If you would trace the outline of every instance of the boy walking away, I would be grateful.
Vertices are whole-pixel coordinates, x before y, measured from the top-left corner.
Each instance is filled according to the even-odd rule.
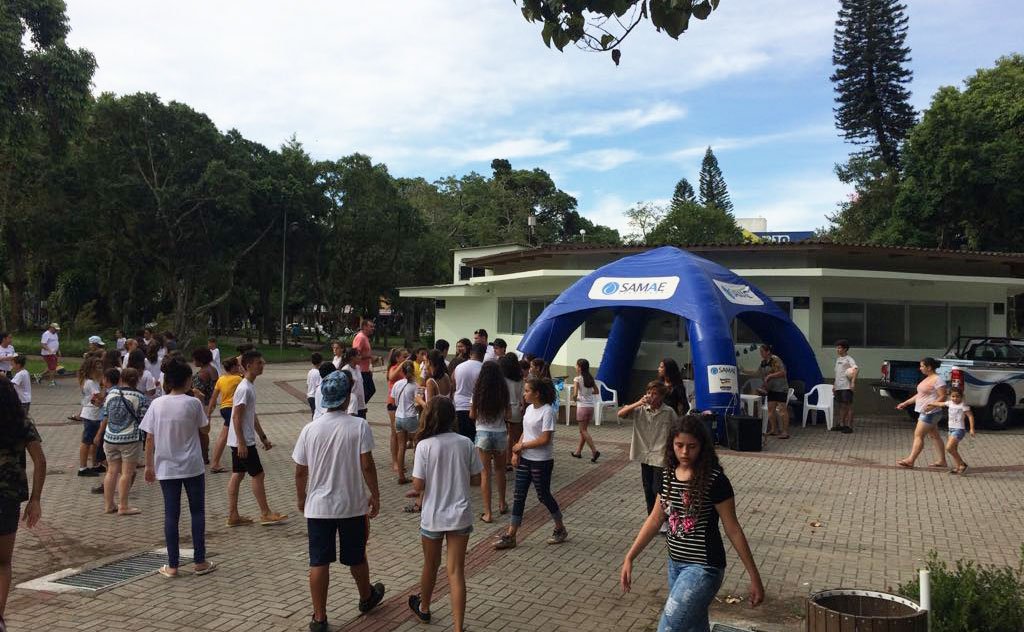
[[[371,342],[371,338],[375,330],[374,320],[364,319],[360,326],[360,330],[353,339],[353,346],[359,354],[357,364],[363,384],[364,398],[364,403],[369,401],[377,391],[373,380],[372,365],[373,356]]]
[[[41,376],[40,381],[49,376],[51,388],[56,386],[55,378],[57,374],[59,351],[59,338],[58,334],[60,330],[59,324],[55,323],[51,323],[47,329],[42,333],[40,343],[40,353],[46,364],[46,369]]]
[[[959,453],[958,446],[965,436],[967,431],[964,422],[965,416],[969,422],[969,431],[971,436],[975,437],[975,421],[971,408],[964,402],[962,390],[956,389],[950,391],[950,400],[930,404],[927,408],[929,412],[934,411],[941,407],[946,407],[948,411],[948,438],[946,446],[946,450],[954,460],[955,467],[948,472],[952,474],[964,474],[968,468],[968,464],[963,459]]]
[[[413,477],[414,490],[422,493],[422,507],[420,532],[424,558],[419,594],[409,597],[408,606],[421,621],[429,622],[431,618],[430,608],[438,570],[442,559],[442,543],[448,541],[447,564],[448,580],[451,593],[451,608],[455,632],[462,632],[466,605],[465,559],[469,536],[473,530],[470,486],[480,486],[483,467],[476,448],[468,439],[454,432],[455,410],[449,399],[439,397],[431,400],[424,411],[422,428],[418,434]]]
[[[358,588],[360,613],[367,613],[382,601],[385,591],[383,583],[370,584],[366,548],[370,520],[378,515],[380,504],[378,482],[372,452],[375,443],[367,421],[344,412],[353,383],[349,374],[343,371],[330,374],[321,384],[322,400],[326,412],[303,428],[296,442],[292,457],[296,464],[295,477],[298,508],[307,519],[310,566],[309,580],[313,611],[309,629],[315,632],[326,632],[328,628],[326,609],[331,563],[337,561],[349,568]]]
[[[201,403],[191,393],[191,369],[183,358],[170,358],[163,366],[165,384],[170,388],[168,394],[153,401],[142,420],[139,428],[147,433],[145,479],[149,484],[159,480],[164,503],[164,531],[169,562],[158,571],[167,578],[177,577],[180,559],[179,540],[179,524],[181,509],[181,494],[183,487],[188,499],[194,555],[194,569],[196,576],[212,572],[215,568],[214,564],[206,560],[205,532],[205,469],[200,444],[200,431],[209,424]]]
[[[483,343],[476,343],[471,346],[469,359],[460,363],[456,368],[452,378],[454,382],[454,393],[453,402],[455,407],[457,420],[457,432],[475,442],[476,431],[474,422],[469,416],[473,394],[487,348]]]
[[[852,424],[853,420],[853,404],[856,379],[859,369],[855,360],[848,355],[850,343],[844,339],[836,341],[836,349],[837,357],[835,365],[834,395],[837,422],[831,429],[849,434],[853,432]]]
[[[134,369],[128,368],[123,371],[108,369],[105,373],[105,379],[110,386],[101,411],[102,421],[95,441],[98,445],[102,440],[109,465],[103,487],[105,514],[133,515],[142,512],[128,504],[129,491],[133,481],[136,465],[144,457],[139,426],[149,407],[149,399],[135,388],[140,374]],[[118,505],[114,503],[115,485],[118,493]]]
[[[96,477],[107,470],[101,465],[105,459],[102,449],[95,446],[94,442],[99,430],[103,396],[101,391],[102,369],[100,361],[96,358],[90,357],[85,359],[78,373],[78,380],[81,391],[81,409],[79,417],[83,424],[83,431],[79,453],[79,463],[78,477]],[[92,457],[93,467],[89,469],[88,462]]]
[[[363,380],[357,365],[358,359],[358,351],[352,347],[343,352],[343,363],[342,370],[348,374],[351,379],[351,389],[348,406],[348,413],[364,419],[367,417],[367,411]]]
[[[274,447],[264,432],[256,414],[255,379],[262,374],[265,362],[261,353],[255,350],[250,350],[243,353],[241,362],[244,372],[244,378],[235,390],[228,442],[232,457],[232,475],[229,481],[228,490],[229,511],[227,526],[232,527],[252,524],[253,520],[238,513],[238,498],[240,485],[247,473],[251,478],[251,489],[261,511],[260,524],[265,525],[279,524],[287,520],[287,515],[272,512],[267,501],[265,487],[265,475],[256,446],[257,435],[266,451]]]
[[[306,397],[311,413],[311,417],[314,416],[316,409],[316,393],[322,381],[320,373],[319,367],[323,361],[321,353],[315,352],[311,354],[311,360],[312,368],[308,371],[306,381],[307,386]]]
[[[31,376],[25,367],[28,359],[23,355],[16,355],[12,361],[12,373],[11,382],[14,387],[26,417],[28,419],[32,395],[31,380]]]

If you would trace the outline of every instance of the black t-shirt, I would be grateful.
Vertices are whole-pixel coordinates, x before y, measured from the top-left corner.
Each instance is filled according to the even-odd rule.
[[[689,412],[690,407],[685,387],[681,384],[672,386],[664,399],[664,403],[676,411],[678,415],[683,415]]]
[[[662,508],[666,512],[668,528],[667,540],[670,558],[675,562],[692,563],[724,569],[726,564],[724,545],[719,529],[719,518],[715,505],[735,496],[730,482],[721,468],[715,468],[701,498],[694,494],[689,481],[684,482],[677,479],[673,468],[665,468],[661,496]]]

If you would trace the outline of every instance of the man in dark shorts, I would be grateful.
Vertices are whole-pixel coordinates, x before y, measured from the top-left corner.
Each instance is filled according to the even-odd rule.
[[[322,405],[327,411],[303,428],[296,442],[292,457],[296,464],[297,507],[307,518],[310,573],[309,578],[313,612],[309,628],[316,632],[328,630],[326,611],[331,562],[337,561],[348,567],[359,591],[358,609],[365,614],[382,601],[386,587],[381,583],[371,584],[366,552],[370,519],[378,515],[380,502],[376,469],[372,454],[375,443],[367,421],[346,412],[353,379],[361,378],[339,370],[327,376],[320,386]]]
[[[261,510],[260,523],[264,525],[280,524],[287,519],[287,515],[272,512],[267,501],[265,489],[265,475],[256,446],[256,436],[260,439],[264,449],[270,450],[273,446],[262,429],[256,414],[254,380],[262,374],[265,362],[260,351],[248,350],[242,356],[241,362],[244,372],[244,378],[235,390],[228,441],[231,452],[232,472],[228,487],[229,512],[226,526],[232,527],[252,524],[253,520],[238,514],[238,496],[241,483],[246,474],[250,475],[252,492]]]

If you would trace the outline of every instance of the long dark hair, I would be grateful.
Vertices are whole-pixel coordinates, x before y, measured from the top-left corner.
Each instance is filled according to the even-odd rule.
[[[155,342],[150,342],[145,351],[145,358],[148,362],[153,363],[157,362],[159,358],[159,350],[162,345],[161,345],[154,341]]]
[[[428,352],[427,359],[429,366],[429,377],[435,380],[439,380],[447,375],[447,367],[445,361],[445,356],[439,349],[433,349]]]
[[[502,419],[509,404],[509,391],[498,363],[494,361],[488,361],[483,363],[473,391],[473,403],[477,413],[477,418],[494,419]]]
[[[556,398],[556,392],[552,382],[548,379],[539,377],[532,377],[526,380],[526,384],[530,389],[538,394],[542,404],[553,404]]]
[[[141,372],[146,370],[145,363],[147,357],[145,352],[139,348],[129,353],[127,366],[135,369]]]
[[[520,362],[514,354],[507,353],[498,359],[498,363],[505,378],[514,382],[519,382],[523,380]]]
[[[577,360],[576,364],[579,370],[579,373],[582,378],[583,385],[585,388],[592,389],[595,385],[595,379],[591,374],[589,361],[583,358]]]
[[[0,447],[11,448],[23,444],[28,434],[28,428],[26,422],[26,414],[21,404],[17,393],[13,385],[7,377],[0,375]]]
[[[710,482],[713,470],[721,467],[708,426],[702,415],[692,414],[686,414],[672,422],[664,450],[664,457],[666,465],[666,472],[673,472],[679,465],[679,461],[675,454],[673,443],[675,438],[681,434],[688,434],[696,438],[700,446],[699,452],[691,467],[693,473],[690,483],[690,488],[698,493],[693,496],[700,504]],[[702,509],[698,503],[697,510],[697,516]]]
[[[448,432],[453,430],[456,414],[453,403],[447,398],[435,397],[428,402],[420,418],[420,423],[415,439],[418,442],[428,438]]]
[[[664,367],[664,381],[672,387],[683,386],[683,378],[679,367],[676,361],[671,358],[665,358],[661,361]]]

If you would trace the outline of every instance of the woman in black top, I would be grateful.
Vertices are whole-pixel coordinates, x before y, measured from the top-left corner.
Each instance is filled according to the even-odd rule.
[[[631,588],[633,561],[655,537],[663,523],[668,522],[667,542],[669,555],[668,570],[669,593],[658,629],[659,632],[676,632],[705,631],[709,629],[708,609],[722,582],[726,564],[724,547],[718,526],[720,518],[726,533],[750,577],[750,601],[752,606],[758,606],[764,599],[764,587],[744,533],[736,517],[733,489],[719,463],[711,437],[703,420],[698,415],[688,415],[673,422],[665,449],[666,464],[662,488],[657,502],[642,526],[622,565],[620,580],[624,593]]]
[[[683,415],[689,412],[690,408],[688,398],[680,369],[676,361],[671,358],[664,358],[658,366],[658,378],[668,387],[669,391],[663,402],[676,411],[677,415]]]

